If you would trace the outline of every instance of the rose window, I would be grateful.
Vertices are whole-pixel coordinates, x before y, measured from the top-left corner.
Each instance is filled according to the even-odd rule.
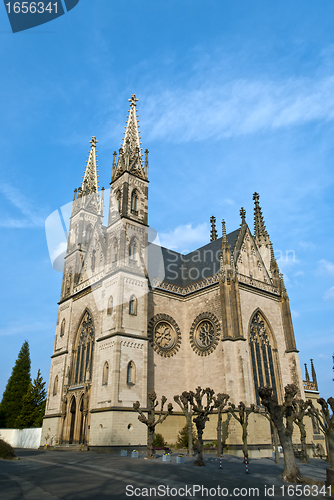
[[[200,314],[194,321],[191,328],[190,333],[190,342],[193,349],[196,353],[201,356],[205,356],[213,352],[217,345],[219,340],[220,326],[218,319],[213,314],[208,312]]]
[[[164,314],[158,314],[149,321],[148,328],[148,337],[153,348],[157,353],[164,357],[169,357],[174,355],[179,349],[181,341],[181,332],[175,320],[169,316]]]

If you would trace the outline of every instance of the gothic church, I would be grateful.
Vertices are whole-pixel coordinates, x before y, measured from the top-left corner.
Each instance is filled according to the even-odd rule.
[[[254,234],[249,228],[242,208],[240,227],[227,235],[223,220],[222,236],[218,237],[215,218],[211,217],[211,237],[206,245],[186,255],[161,247],[150,235],[148,224],[148,149],[142,155],[137,112],[137,98],[132,94],[124,139],[118,154],[114,153],[109,199],[108,226],[103,225],[103,213],[107,190],[98,190],[96,140],[93,136],[82,185],[74,195],[53,352],[47,401],[41,444],[87,444],[91,447],[122,446],[137,446],[146,444],[146,426],[139,422],[132,405],[137,400],[146,408],[148,391],[155,390],[160,398],[163,393],[174,406],[175,414],[168,418],[159,430],[167,441],[175,443],[177,434],[186,423],[173,400],[173,396],[200,386],[227,393],[233,403],[259,404],[257,390],[259,386],[270,385],[281,401],[286,383],[296,383],[303,398],[304,388],[295,341],[287,292],[275,258],[272,244],[265,226],[258,194],[254,193]],[[263,454],[271,453],[270,423],[258,416],[250,422],[251,443]],[[231,431],[228,438],[231,448],[241,449],[239,431],[231,421]],[[213,415],[206,429],[205,439],[215,439],[215,419]]]

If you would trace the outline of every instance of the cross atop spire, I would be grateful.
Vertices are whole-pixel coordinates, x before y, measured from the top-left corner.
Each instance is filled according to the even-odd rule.
[[[270,241],[268,233],[265,226],[261,208],[259,204],[259,193],[255,192],[253,195],[253,199],[255,203],[254,212],[254,234],[256,239],[260,246],[263,245],[270,245]]]
[[[136,106],[136,102],[138,102],[138,97],[137,99],[135,94],[132,94],[131,97],[132,98],[127,100],[131,103],[131,107],[134,106]]]
[[[87,163],[85,167],[84,175],[82,183],[82,195],[85,196],[94,193],[98,193],[98,181],[96,153],[96,145],[98,141],[94,135],[90,141],[91,145]]]

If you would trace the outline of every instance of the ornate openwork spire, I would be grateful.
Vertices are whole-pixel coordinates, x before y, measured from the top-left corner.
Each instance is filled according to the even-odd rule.
[[[262,245],[266,245],[270,244],[269,236],[265,226],[261,208],[259,204],[259,195],[256,191],[253,195],[253,199],[255,203],[254,212],[254,235],[260,246]]]
[[[216,228],[216,218],[213,216],[212,215],[210,219],[211,225],[210,240],[211,242],[217,240],[218,234]]]
[[[88,156],[88,160],[85,168],[81,191],[82,196],[86,196],[90,194],[97,193],[98,191],[98,181],[96,153],[96,145],[98,141],[94,135],[90,141],[91,145],[90,151]]]
[[[139,120],[138,120],[136,108],[138,100],[134,93],[129,100],[130,104],[130,108],[128,112],[123,141],[119,152],[119,156],[116,168],[113,167],[112,181],[119,177],[125,170],[135,175],[147,180],[148,168],[144,170],[141,152],[142,151],[139,133]]]

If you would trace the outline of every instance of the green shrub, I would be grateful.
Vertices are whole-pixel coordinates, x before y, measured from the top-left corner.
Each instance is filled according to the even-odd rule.
[[[7,443],[1,439],[0,440],[0,458],[3,459],[8,459],[6,460],[14,459],[16,456],[12,447],[12,446]]]
[[[153,445],[155,447],[165,447],[167,443],[165,442],[163,437],[160,433],[156,433],[154,438]]]
[[[188,428],[187,423],[181,430],[178,435],[176,446],[178,448],[188,448]],[[192,425],[193,445],[194,450],[196,450],[198,442],[198,440],[194,424]]]

